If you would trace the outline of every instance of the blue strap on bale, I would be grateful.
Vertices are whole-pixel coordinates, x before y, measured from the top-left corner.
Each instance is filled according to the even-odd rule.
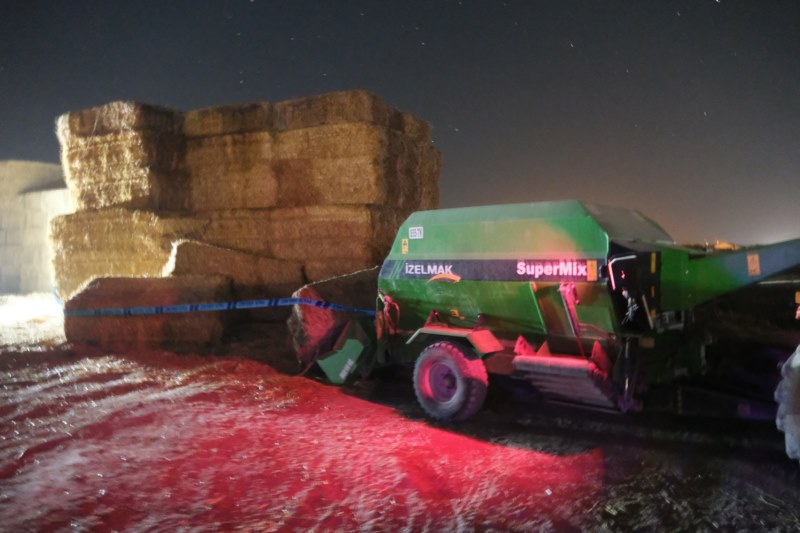
[[[119,308],[91,309],[64,309],[64,317],[129,316],[153,315],[162,314],[221,311],[239,309],[248,309],[291,306],[296,305],[312,306],[323,309],[360,314],[372,317],[376,314],[374,310],[366,309],[360,309],[324,301],[305,298],[280,298],[276,299],[252,300],[234,302],[184,304],[164,306],[150,306]]]

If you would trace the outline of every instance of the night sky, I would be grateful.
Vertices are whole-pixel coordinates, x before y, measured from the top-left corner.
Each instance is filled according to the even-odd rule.
[[[800,4],[797,0],[583,1],[362,1],[64,1],[0,0],[0,158],[58,162],[58,146],[53,130],[56,115],[116,100],[135,100],[187,110],[229,103],[284,99],[347,89],[367,89],[432,123],[435,145],[443,152],[442,207],[573,198],[639,209],[661,223],[679,241],[729,240],[742,243],[768,242],[800,236]]]

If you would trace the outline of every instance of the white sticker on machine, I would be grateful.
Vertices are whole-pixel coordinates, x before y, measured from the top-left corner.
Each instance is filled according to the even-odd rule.
[[[748,253],[747,256],[747,261],[748,275],[752,277],[760,276],[761,274],[759,253]]]
[[[414,240],[423,239],[424,235],[423,227],[419,226],[421,227],[409,227],[409,239]]]

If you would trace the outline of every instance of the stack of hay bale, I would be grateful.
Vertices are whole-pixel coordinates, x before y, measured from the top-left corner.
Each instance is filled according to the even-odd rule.
[[[437,207],[440,155],[431,143],[429,125],[409,114],[400,112],[368,92],[350,91],[281,102],[217,107],[184,113],[142,104],[118,102],[61,116],[57,121],[66,181],[77,205],[77,213],[55,219],[52,226],[57,286],[69,309],[91,300],[93,307],[128,306],[117,279],[105,290],[103,278],[164,278],[150,281],[177,300],[192,300],[190,288],[221,297],[220,276],[230,281],[230,299],[285,297],[305,283],[374,266],[382,261],[401,222],[412,211]],[[74,341],[97,340],[97,319],[67,319],[67,336]],[[197,313],[169,319],[223,321],[219,313]],[[284,319],[288,310],[255,313],[256,319]],[[130,340],[158,338],[158,334],[137,332]],[[199,343],[217,343],[219,334],[211,333]],[[100,295],[72,298],[84,289]],[[162,339],[172,345],[189,339]],[[160,298],[154,305],[168,305],[169,298]],[[218,332],[221,328],[209,325],[208,332]]]

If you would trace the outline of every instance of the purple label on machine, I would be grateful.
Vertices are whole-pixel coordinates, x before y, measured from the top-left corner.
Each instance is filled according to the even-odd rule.
[[[606,262],[595,259],[527,259],[519,260],[386,260],[380,273],[383,278],[425,279],[429,281],[442,281],[457,282],[462,280],[485,281],[550,281],[595,282],[601,278],[600,267]]]

